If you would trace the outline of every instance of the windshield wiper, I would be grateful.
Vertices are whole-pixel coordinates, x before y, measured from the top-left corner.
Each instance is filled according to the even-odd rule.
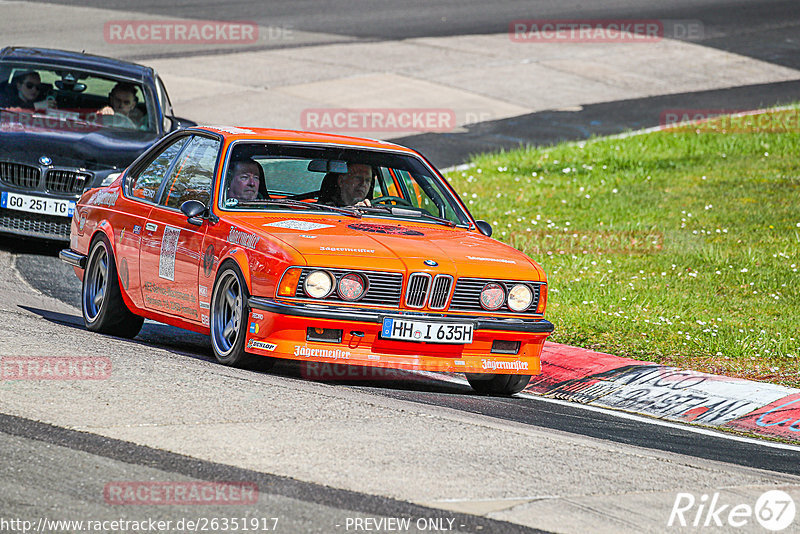
[[[324,211],[330,211],[350,216],[356,218],[362,218],[362,213],[351,209],[332,206],[324,204],[309,203],[288,199],[261,199],[263,200],[239,201],[238,205],[281,205],[289,207],[304,209],[314,209]]]
[[[435,216],[420,208],[412,208],[393,206],[378,205],[374,206],[356,206],[355,209],[366,213],[389,213],[393,215],[400,216],[420,217],[438,222],[446,225],[450,227],[454,227],[457,225],[453,221]]]

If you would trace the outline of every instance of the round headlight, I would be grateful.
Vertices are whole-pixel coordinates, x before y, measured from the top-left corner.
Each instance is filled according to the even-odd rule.
[[[503,288],[500,284],[494,283],[488,283],[483,288],[480,295],[480,302],[482,307],[487,310],[493,311],[498,309],[503,305],[505,298],[505,293]]]
[[[532,304],[533,294],[531,290],[528,286],[521,284],[515,284],[509,292],[508,301],[508,306],[512,311],[519,312],[525,311]]]
[[[331,292],[333,288],[333,280],[330,274],[325,271],[318,270],[310,273],[307,277],[304,283],[304,290],[307,295],[314,298],[323,298],[328,296]]]
[[[339,280],[338,287],[338,293],[341,298],[348,301],[355,301],[362,297],[366,289],[366,284],[364,279],[361,275],[354,273],[348,273]]]

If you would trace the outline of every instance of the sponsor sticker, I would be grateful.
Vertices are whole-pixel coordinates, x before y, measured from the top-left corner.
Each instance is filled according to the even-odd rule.
[[[178,242],[180,234],[180,229],[168,226],[166,226],[163,233],[159,262],[159,277],[172,281],[174,281],[176,255]]]
[[[336,360],[341,359],[349,359],[351,355],[351,351],[346,351],[339,349],[330,349],[310,348],[306,346],[302,346],[296,345],[294,348],[294,355],[298,356],[327,358]]]
[[[205,277],[210,277],[212,273],[216,258],[215,255],[215,249],[213,244],[210,244],[206,249],[203,256],[202,260],[203,272]]]
[[[264,224],[263,227],[273,227],[305,231],[310,231],[333,227],[333,225],[323,224],[299,220],[286,220]]]
[[[231,225],[227,240],[230,243],[239,245],[253,249],[261,238],[253,234],[242,231]]]
[[[257,322],[251,322],[249,327],[249,331],[251,334],[255,334],[259,333],[260,328]]]
[[[372,233],[376,233],[392,235],[419,236],[425,235],[424,233],[400,226],[386,225],[363,223],[354,223],[347,226],[352,229]]]
[[[258,349],[272,352],[277,348],[276,344],[250,339],[247,343],[247,348],[254,348]]]
[[[104,206],[113,207],[118,199],[119,195],[118,190],[112,193],[108,191],[102,190],[95,193],[89,203],[90,204],[98,206]]]
[[[499,369],[504,370],[528,370],[528,362],[520,361],[502,361],[482,359],[481,364],[482,369],[487,370],[495,370]]]
[[[497,258],[482,257],[470,256],[469,255],[465,258],[475,261],[483,261],[501,263],[512,264],[516,264],[516,262],[512,260],[509,260]]]

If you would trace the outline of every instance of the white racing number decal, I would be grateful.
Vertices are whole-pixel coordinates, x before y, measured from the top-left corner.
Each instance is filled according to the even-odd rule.
[[[159,277],[172,281],[174,281],[175,265],[177,246],[180,234],[180,229],[168,226],[166,226],[163,233],[159,262]]]

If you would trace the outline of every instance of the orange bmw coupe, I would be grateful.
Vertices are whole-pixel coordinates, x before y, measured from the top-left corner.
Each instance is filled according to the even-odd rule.
[[[126,337],[136,336],[146,318],[209,335],[216,359],[226,365],[242,366],[256,359],[268,364],[277,358],[348,365],[463,373],[477,392],[504,395],[520,392],[540,369],[540,350],[554,326],[544,318],[547,296],[546,274],[536,262],[509,246],[491,238],[490,224],[473,218],[452,187],[425,158],[413,150],[385,142],[326,134],[249,128],[196,127],[172,133],[143,154],[111,185],[86,191],[77,204],[71,224],[70,248],[60,254],[82,281],[81,301],[85,326],[92,331]]]

